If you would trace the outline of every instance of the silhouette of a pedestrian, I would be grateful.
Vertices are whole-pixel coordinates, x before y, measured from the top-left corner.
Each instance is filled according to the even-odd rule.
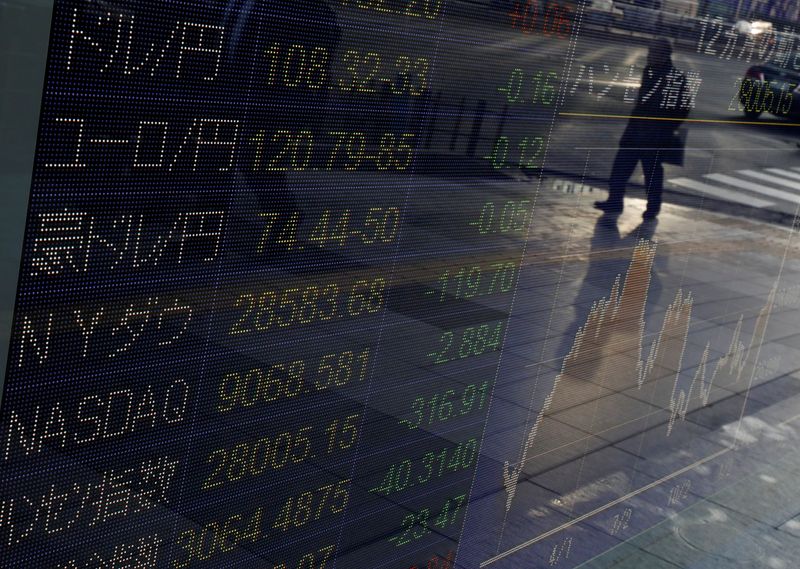
[[[690,107],[690,96],[685,75],[672,64],[672,45],[667,38],[657,38],[650,44],[647,66],[644,71],[636,103],[625,131],[621,138],[609,181],[609,200],[595,202],[594,207],[608,214],[619,214],[623,211],[625,188],[638,163],[642,163],[647,195],[647,208],[644,214],[644,219],[653,219],[659,214],[662,202],[664,162],[681,163],[683,158],[674,158],[678,154],[682,157],[682,142],[675,132],[688,115]]]

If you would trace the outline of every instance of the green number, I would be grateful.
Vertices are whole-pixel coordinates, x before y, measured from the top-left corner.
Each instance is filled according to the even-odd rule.
[[[494,169],[498,170],[506,168],[509,166],[507,161],[510,142],[507,136],[500,136],[495,142],[491,153],[485,157],[491,164]]]
[[[455,389],[449,389],[444,394],[438,408],[438,419],[443,422],[451,418],[453,414],[454,406],[451,398],[455,396]]]

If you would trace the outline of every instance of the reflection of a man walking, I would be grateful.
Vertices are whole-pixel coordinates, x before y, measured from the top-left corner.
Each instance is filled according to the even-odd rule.
[[[676,130],[688,115],[690,109],[686,76],[672,65],[672,45],[667,38],[657,38],[651,43],[648,55],[648,64],[643,73],[641,85],[634,110],[620,142],[620,147],[615,159],[609,183],[609,197],[607,201],[595,202],[595,207],[609,214],[622,213],[625,187],[637,164],[641,162],[645,179],[648,205],[644,215],[645,219],[654,219],[660,212],[663,188],[663,165],[665,161],[675,162],[675,155],[682,152],[680,140],[676,134]]]

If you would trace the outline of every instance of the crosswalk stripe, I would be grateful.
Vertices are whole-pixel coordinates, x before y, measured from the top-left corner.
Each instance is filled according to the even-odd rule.
[[[705,178],[735,187],[792,203],[800,204],[800,195],[769,187],[759,183],[737,178],[724,174],[717,173],[706,175]]]
[[[728,201],[744,204],[752,207],[765,208],[776,204],[755,197],[743,194],[739,192],[704,183],[699,181],[687,178],[677,178],[669,180],[672,184],[699,192]]]
[[[800,183],[783,178],[757,171],[749,170],[739,170],[737,173],[754,178],[775,184],[781,185],[795,190],[800,191]]]
[[[787,170],[775,168],[769,168],[765,170],[776,175],[785,177],[790,178],[796,180],[800,180],[800,173],[792,172]]]

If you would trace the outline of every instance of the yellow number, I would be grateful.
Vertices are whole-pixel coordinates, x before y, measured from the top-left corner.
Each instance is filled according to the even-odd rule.
[[[251,332],[251,328],[244,326],[245,322],[249,317],[255,308],[255,297],[251,294],[245,294],[238,297],[235,303],[236,308],[245,305],[245,310],[240,318],[231,328],[229,332],[231,334],[239,334]]]
[[[186,552],[186,557],[182,560],[177,559],[173,560],[173,566],[177,569],[182,569],[189,566],[191,561],[194,556],[194,546],[195,532],[192,528],[181,533],[177,541],[178,545]]]
[[[239,480],[247,474],[248,467],[249,445],[246,443],[240,443],[233,447],[230,453],[228,468],[228,480],[235,481]]]

